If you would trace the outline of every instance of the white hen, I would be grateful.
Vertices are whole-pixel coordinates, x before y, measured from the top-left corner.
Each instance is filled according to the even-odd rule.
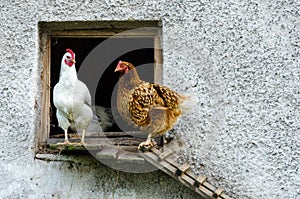
[[[91,107],[91,96],[89,91],[86,85],[77,78],[77,74],[75,66],[75,54],[71,49],[67,49],[62,59],[61,66],[60,76],[59,81],[55,86],[53,92],[53,100],[54,104],[57,109],[56,114],[58,121],[60,127],[64,130],[65,138],[64,143],[58,143],[61,144],[69,144],[67,132],[69,127],[73,128],[75,127],[77,132],[81,130],[82,134],[81,143],[84,144],[85,132],[91,121],[93,114]]]

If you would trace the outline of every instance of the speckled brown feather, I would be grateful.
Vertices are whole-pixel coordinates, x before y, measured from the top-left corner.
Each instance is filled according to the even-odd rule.
[[[132,68],[131,70],[121,77],[119,83],[118,98],[117,102],[118,106],[118,110],[124,120],[136,126],[140,127],[141,130],[152,134],[154,137],[160,134],[163,134],[168,131],[172,129],[181,113],[180,104],[184,99],[184,97],[175,92],[166,86],[162,86],[157,84],[153,84],[140,80],[135,68]]]

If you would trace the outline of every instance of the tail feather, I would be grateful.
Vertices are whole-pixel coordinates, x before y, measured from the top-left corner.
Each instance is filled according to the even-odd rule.
[[[185,113],[186,112],[187,112],[192,108],[196,106],[197,106],[197,105],[199,101],[197,95],[193,94],[188,94],[190,95],[185,95],[183,98],[183,100],[181,104],[180,105],[181,110]]]
[[[110,108],[106,108],[101,106],[95,106],[95,112],[96,116],[100,119],[100,126],[104,132],[107,128],[108,128],[112,127],[114,122],[114,120],[112,112]]]

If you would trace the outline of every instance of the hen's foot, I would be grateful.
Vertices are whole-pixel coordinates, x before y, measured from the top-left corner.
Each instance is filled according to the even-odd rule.
[[[155,141],[151,140],[147,140],[139,144],[138,149],[139,150],[143,151],[144,152],[149,150],[156,145]]]
[[[57,145],[70,145],[71,143],[67,140],[66,140],[63,142],[57,143]]]
[[[80,146],[85,145],[85,142],[73,142],[65,141],[63,142],[57,143],[58,146],[71,145],[76,146]]]
[[[81,146],[85,144],[84,142],[72,142],[71,144],[75,146]]]

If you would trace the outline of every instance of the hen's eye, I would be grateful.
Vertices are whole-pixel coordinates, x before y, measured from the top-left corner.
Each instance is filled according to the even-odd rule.
[[[68,59],[70,59],[70,56],[65,57]]]

